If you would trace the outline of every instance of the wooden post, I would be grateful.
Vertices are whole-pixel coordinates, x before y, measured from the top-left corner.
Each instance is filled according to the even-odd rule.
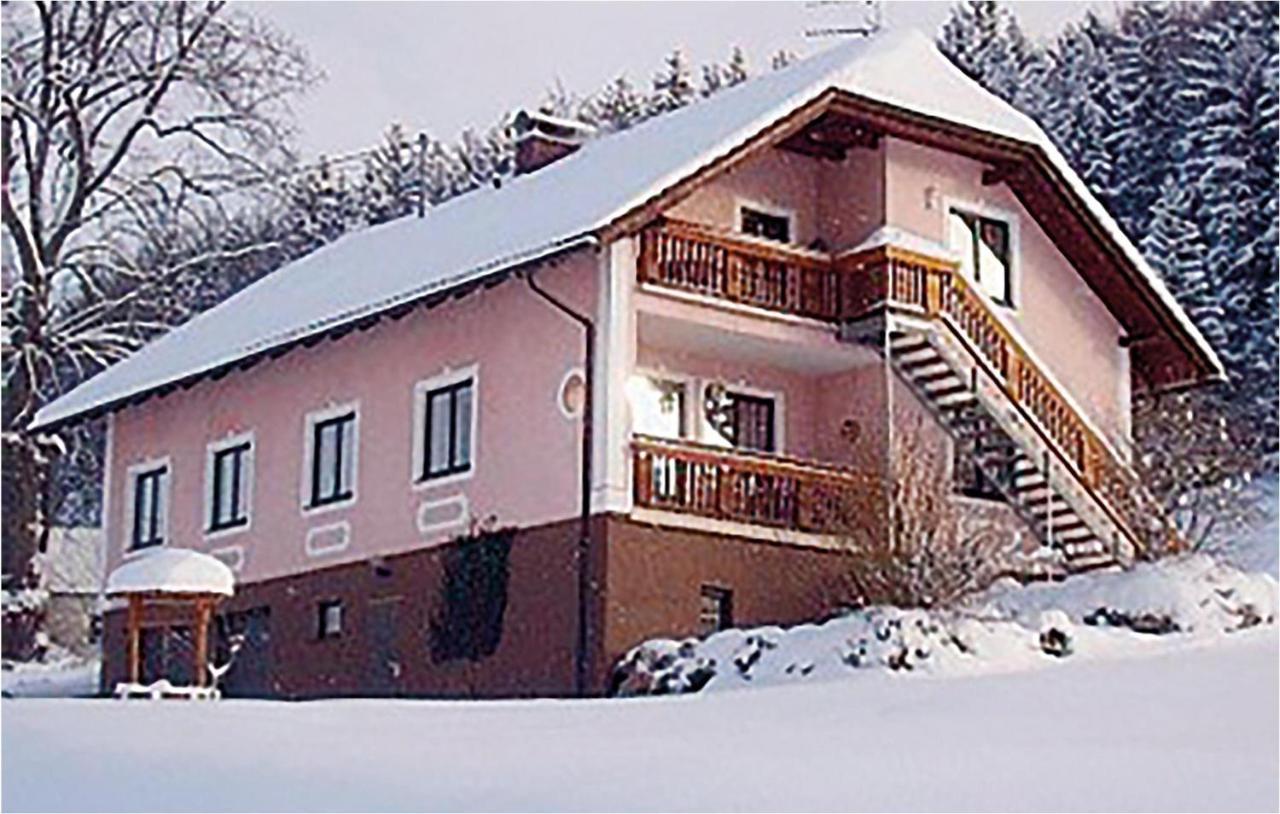
[[[127,626],[128,648],[128,665],[130,682],[136,684],[140,682],[140,628],[142,609],[142,596],[135,594],[130,594],[128,598]]]
[[[195,686],[200,687],[205,686],[207,674],[208,639],[208,631],[211,606],[209,597],[201,596],[196,599],[196,616],[194,649]]]

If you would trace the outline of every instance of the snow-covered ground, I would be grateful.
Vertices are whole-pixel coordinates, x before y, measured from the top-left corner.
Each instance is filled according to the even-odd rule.
[[[1213,640],[1191,640],[1178,649],[1144,657],[1065,662],[1056,668],[971,678],[863,673],[856,679],[722,693],[628,700],[496,702],[334,701],[294,703],[231,701],[216,703],[20,699],[3,701],[3,809],[32,810],[924,810],[1275,810],[1280,802],[1277,770],[1277,633],[1272,625]]]
[[[0,672],[0,691],[6,697],[50,698],[94,696],[98,691],[100,662],[96,659],[90,660],[68,657],[45,663],[22,663],[6,666]]]

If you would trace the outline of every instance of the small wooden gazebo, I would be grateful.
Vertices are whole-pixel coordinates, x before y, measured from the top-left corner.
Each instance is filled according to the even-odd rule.
[[[129,685],[117,688],[117,694],[128,694],[141,688],[141,636],[143,627],[152,624],[189,624],[192,632],[193,682],[195,688],[206,687],[208,671],[209,633],[214,611],[219,603],[234,592],[234,574],[225,563],[209,555],[187,549],[165,547],[145,552],[119,566],[108,577],[105,592],[108,598],[121,598],[127,601],[126,631]]]

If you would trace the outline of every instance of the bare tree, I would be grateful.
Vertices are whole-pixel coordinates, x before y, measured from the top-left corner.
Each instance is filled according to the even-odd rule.
[[[1133,465],[1159,505],[1155,509],[1173,521],[1188,548],[1197,551],[1213,551],[1229,547],[1235,539],[1253,529],[1264,517],[1263,497],[1254,479],[1275,467],[1268,449],[1269,442],[1246,413],[1248,406],[1228,400],[1213,390],[1177,392],[1147,395],[1135,401],[1134,421],[1136,446]],[[1156,545],[1143,553],[1151,559],[1171,552]]]
[[[924,416],[917,416],[896,426],[892,457],[884,486],[886,523],[869,533],[865,526],[854,534],[846,535],[842,546],[855,555],[849,578],[858,605],[886,604],[902,607],[936,608],[954,605],[961,598],[980,589],[1011,566],[1015,542],[1006,527],[980,511],[965,511],[956,503],[947,465],[948,446],[941,434],[930,434]]]
[[[39,544],[50,463],[61,451],[60,443],[29,431],[35,410],[72,384],[114,362],[187,313],[168,290],[194,268],[217,271],[219,260],[259,250],[257,245],[209,246],[203,254],[173,253],[182,259],[169,264],[153,247],[169,244],[189,226],[232,217],[237,191],[270,175],[290,159],[290,101],[317,78],[302,50],[257,18],[219,1],[201,3],[4,3],[3,8],[3,343],[4,569],[19,576]]]

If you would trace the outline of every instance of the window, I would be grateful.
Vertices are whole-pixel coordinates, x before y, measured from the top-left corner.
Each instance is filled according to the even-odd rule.
[[[730,392],[727,396],[730,407],[730,423],[731,441],[735,447],[754,451],[769,452],[776,452],[775,427],[775,403],[773,398]]]
[[[248,439],[210,448],[210,471],[208,531],[215,532],[244,527],[249,523],[249,503],[251,455],[252,445]]]
[[[472,466],[474,391],[474,379],[470,377],[426,391],[423,401],[424,448],[422,454],[422,464],[419,478],[424,481],[469,472]]]
[[[685,386],[680,382],[647,376],[638,376],[632,379],[629,394],[632,411],[633,432],[639,435],[675,440],[682,438],[686,433]]]
[[[960,254],[962,271],[996,302],[1012,307],[1013,303],[1012,288],[1010,227],[1007,222],[958,210],[951,209],[949,223],[951,246]]]
[[[699,629],[703,635],[707,635],[733,627],[732,596],[732,591],[724,588],[713,586],[703,586],[700,592]]]
[[[167,484],[168,469],[166,465],[140,472],[134,475],[132,548],[139,549],[163,544],[167,522],[166,512]]]
[[[310,489],[309,506],[313,508],[341,502],[355,498],[354,485],[356,442],[356,412],[351,410],[331,417],[311,419],[310,452]]]
[[[740,210],[741,229],[742,233],[780,242],[787,243],[791,241],[789,216],[766,213],[743,205]]]
[[[342,632],[343,626],[343,603],[339,600],[329,600],[318,603],[318,637],[322,639],[338,637]]]

